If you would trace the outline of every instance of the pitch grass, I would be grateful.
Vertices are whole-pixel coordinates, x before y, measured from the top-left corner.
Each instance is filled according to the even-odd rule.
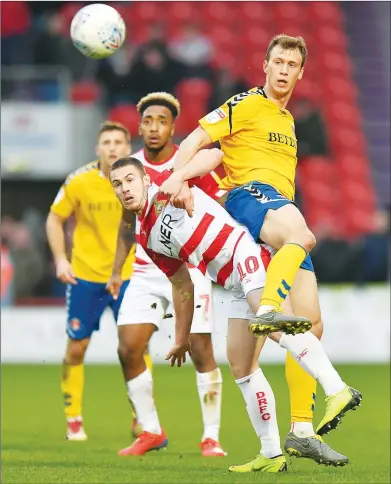
[[[266,474],[234,475],[228,473],[228,465],[248,462],[258,451],[258,443],[247,417],[242,397],[226,367],[222,367],[224,379],[221,442],[228,453],[227,458],[202,459],[197,445],[201,437],[202,427],[194,372],[191,366],[172,369],[167,365],[155,366],[155,393],[161,421],[169,437],[169,449],[137,458],[117,457],[117,451],[130,443],[129,432],[130,412],[120,371],[117,366],[90,366],[86,367],[85,424],[89,439],[86,443],[66,442],[59,382],[60,368],[43,364],[38,366],[14,365],[2,365],[2,404],[2,483],[249,483],[258,482],[291,483],[300,482],[329,483],[334,482],[381,483],[390,482],[390,390],[389,365],[343,366],[338,367],[345,380],[362,391],[364,398],[362,407],[346,416],[341,426],[327,438],[327,442],[339,451],[349,456],[351,464],[343,468],[327,468],[306,460],[288,459],[289,473],[274,475]],[[277,399],[280,433],[283,440],[289,426],[289,399],[282,366],[265,366],[264,371],[273,386]],[[323,392],[319,390],[315,422],[319,421],[323,413]]]

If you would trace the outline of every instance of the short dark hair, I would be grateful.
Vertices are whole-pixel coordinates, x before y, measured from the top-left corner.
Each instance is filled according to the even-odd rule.
[[[131,139],[130,134],[127,128],[121,123],[113,121],[108,120],[103,123],[100,128],[98,134],[98,140],[101,135],[101,134],[105,132],[116,131],[120,131],[124,133],[126,139],[130,144]]]
[[[149,107],[154,105],[163,106],[170,110],[174,119],[178,117],[180,113],[180,105],[179,100],[169,93],[165,92],[153,92],[140,99],[137,105],[137,109],[142,116],[145,110]]]
[[[266,60],[269,61],[270,57],[270,53],[275,46],[280,46],[284,50],[293,50],[297,49],[300,52],[302,59],[301,67],[303,67],[306,61],[308,53],[305,41],[302,36],[294,37],[284,34],[278,34],[272,38],[267,49],[266,54]]]
[[[131,157],[127,157],[121,158],[115,161],[111,167],[110,172],[110,173],[117,169],[121,168],[125,166],[135,166],[139,171],[142,176],[146,175],[146,172],[144,166],[142,162],[135,158],[130,156]]]

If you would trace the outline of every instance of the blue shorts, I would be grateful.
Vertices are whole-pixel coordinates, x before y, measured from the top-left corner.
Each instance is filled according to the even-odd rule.
[[[273,210],[277,210],[287,204],[294,204],[294,202],[286,198],[282,195],[272,186],[258,182],[253,182],[234,189],[230,191],[225,203],[225,208],[232,217],[247,228],[256,242],[260,244],[259,234],[263,225],[266,214],[269,209]],[[314,272],[314,268],[309,253],[300,267],[307,270]]]
[[[93,332],[99,330],[101,317],[105,309],[109,307],[112,309],[114,316],[116,322],[124,293],[130,281],[125,281],[122,285],[118,299],[114,300],[112,296],[107,292],[105,283],[96,283],[87,281],[77,278],[77,285],[67,285],[66,297],[67,317],[67,328],[66,332],[70,339],[79,340],[91,337]]]

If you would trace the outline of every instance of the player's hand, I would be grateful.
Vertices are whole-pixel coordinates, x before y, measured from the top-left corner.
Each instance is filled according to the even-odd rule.
[[[120,274],[112,274],[111,278],[106,286],[106,290],[111,294],[114,300],[117,300],[119,296],[121,286],[122,286],[123,282],[122,278]]]
[[[186,353],[189,353],[190,357],[191,355],[190,343],[186,342],[188,343],[180,344],[176,344],[170,351],[165,358],[165,360],[171,360],[170,363],[171,367],[175,366],[176,363],[179,368],[182,364],[186,362]]]
[[[176,196],[171,196],[170,202],[174,207],[178,208],[185,209],[189,217],[193,217],[194,205],[194,199],[193,194],[185,181],[182,186],[179,192]]]
[[[182,187],[183,181],[177,176],[177,172],[173,172],[168,179],[164,181],[160,187],[159,191],[165,195],[174,196],[178,195]]]
[[[75,275],[72,269],[71,264],[67,259],[60,259],[56,264],[56,275],[57,277],[62,283],[67,284],[71,284],[76,285],[77,283],[76,278],[75,280]]]

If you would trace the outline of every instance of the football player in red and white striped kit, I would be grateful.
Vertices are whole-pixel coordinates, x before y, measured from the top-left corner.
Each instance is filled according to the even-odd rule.
[[[248,321],[257,312],[266,277],[266,265],[270,259],[271,247],[257,245],[246,228],[237,222],[215,201],[195,185],[191,188],[194,204],[193,214],[190,218],[185,210],[176,208],[169,203],[169,196],[160,193],[160,186],[170,175],[170,171],[159,173],[144,167],[140,160],[130,157],[117,160],[111,167],[110,181],[124,209],[121,226],[135,232],[135,214],[140,222],[140,244],[158,267],[164,272],[171,281],[173,303],[176,319],[174,346],[167,356],[172,366],[176,363],[181,366],[190,347],[189,339],[194,310],[194,288],[187,266],[188,261],[209,278],[232,293],[227,340],[227,353],[232,372],[243,395],[249,417],[261,443],[261,450],[255,471],[280,472],[288,469],[281,449],[273,391],[258,365],[258,357],[261,346],[248,330]],[[328,358],[321,343],[303,321],[297,320],[293,328],[292,322],[280,322],[281,332],[268,334],[270,338],[292,353],[302,368],[321,383],[327,397],[335,395],[344,384]],[[134,403],[151,449],[165,446],[167,441],[164,431],[160,426],[152,395],[152,388],[145,387],[141,398],[142,375],[138,375],[139,400]],[[120,279],[120,267],[130,247],[118,245],[116,266],[112,272]],[[206,150],[196,153],[193,165],[198,170],[196,157],[210,156],[216,159],[216,166],[221,160],[222,153],[218,150]],[[229,468],[235,472],[247,472],[244,465]],[[190,162],[186,169],[193,169]]]
[[[136,255],[131,282],[131,286],[124,296],[126,302],[121,309],[118,323],[119,333],[119,353],[124,366],[125,379],[127,383],[129,397],[134,406],[136,397],[134,388],[140,378],[152,381],[152,376],[143,363],[142,352],[138,350],[141,337],[143,345],[147,344],[153,333],[162,325],[165,314],[172,313],[171,283],[146,254],[141,245],[137,244]],[[196,381],[201,407],[204,429],[200,445],[202,456],[226,456],[219,442],[219,435],[221,415],[222,375],[214,357],[211,334],[213,329],[212,288],[211,281],[195,268],[189,268],[195,289],[195,307],[191,333],[192,359],[196,372]],[[144,148],[131,155],[142,162],[145,167],[152,168],[158,172],[172,169],[177,149],[172,139],[175,127],[174,123],[180,111],[179,101],[169,93],[158,92],[142,97],[137,106],[141,116],[140,133],[144,142]],[[219,197],[222,193],[212,175],[208,174],[203,181],[203,188],[213,196]],[[133,445],[120,451],[121,456],[145,451],[145,445],[149,448],[150,442],[143,437]],[[142,427],[135,420],[133,424],[134,437],[140,437]],[[135,331],[139,337],[135,338]],[[135,228],[138,233],[139,226]],[[157,427],[151,430],[157,431]]]

